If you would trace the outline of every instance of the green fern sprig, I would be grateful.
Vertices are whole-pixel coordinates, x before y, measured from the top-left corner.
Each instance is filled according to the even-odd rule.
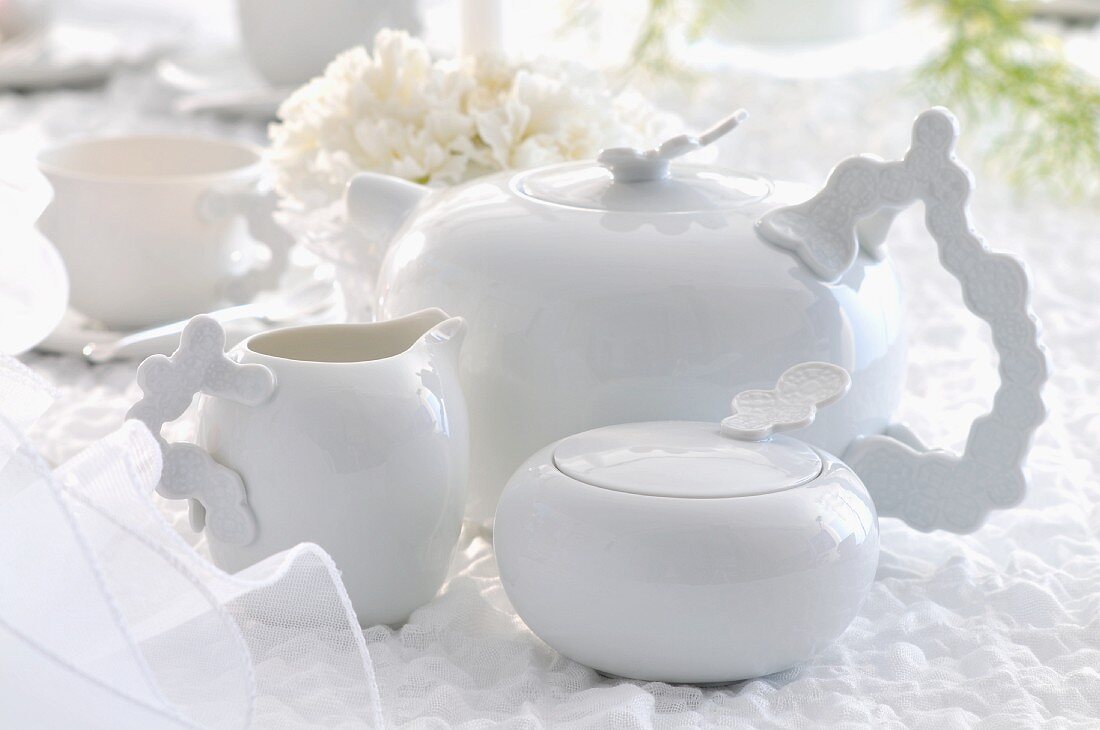
[[[993,137],[988,162],[1016,183],[1028,186],[1043,182],[1068,195],[1090,197],[1100,196],[1100,85],[1095,78],[1066,61],[1056,39],[1032,29],[1026,4],[1007,0],[921,0],[917,3],[937,10],[951,31],[944,50],[920,69],[918,78],[934,98],[946,101],[966,115],[971,125],[988,119]]]
[[[1030,24],[1031,3],[1008,0],[911,0],[915,6],[937,13],[950,33],[945,46],[917,72],[917,80],[933,100],[949,104],[967,117],[968,130],[984,123],[991,137],[986,162],[1013,182],[1027,187],[1042,183],[1056,191],[1076,197],[1100,198],[1100,81],[1067,61],[1056,38],[1037,30]],[[691,82],[692,71],[678,62],[673,44],[681,36],[688,41],[698,37],[714,18],[734,10],[744,0],[648,0],[646,17],[633,43],[629,72]],[[575,18],[585,17],[579,8],[589,9],[594,0],[571,0]]]

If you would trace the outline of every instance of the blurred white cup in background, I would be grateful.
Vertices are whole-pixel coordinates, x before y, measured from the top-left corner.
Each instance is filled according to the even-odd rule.
[[[375,33],[382,27],[404,28],[415,33],[418,29],[416,3],[410,0],[238,0],[238,17],[244,50],[254,68],[267,82],[276,87],[300,85],[323,71],[329,61],[342,51],[360,45],[370,46]]]
[[[257,239],[252,237],[248,217],[254,215],[256,201],[272,195],[262,190],[262,162],[259,150],[247,144],[199,137],[139,135],[74,141],[53,147],[39,155],[39,168],[53,188],[53,198],[38,220],[38,229],[59,249],[71,281],[71,306],[111,329],[126,330],[183,319],[225,304],[233,290],[256,266]]]

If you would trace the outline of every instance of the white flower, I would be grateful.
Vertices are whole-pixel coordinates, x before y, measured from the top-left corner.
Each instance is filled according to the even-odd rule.
[[[425,45],[403,32],[384,30],[377,34],[372,55],[363,48],[350,49],[331,62],[324,74],[301,87],[285,101],[278,112],[282,121],[269,127],[270,153],[281,193],[314,206],[336,201],[350,177],[359,171],[372,170],[427,184],[452,184],[500,169],[524,168],[565,160],[594,158],[602,146],[651,145],[673,130],[675,118],[659,112],[639,97],[611,92],[601,74],[580,67],[548,62],[516,63],[493,57],[432,61]]]

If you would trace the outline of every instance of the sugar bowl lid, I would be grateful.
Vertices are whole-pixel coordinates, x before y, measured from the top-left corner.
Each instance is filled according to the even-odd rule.
[[[639,495],[685,498],[722,498],[761,495],[800,486],[814,480],[824,468],[819,453],[803,442],[773,432],[804,427],[813,422],[817,409],[838,400],[850,387],[850,378],[845,370],[829,363],[800,364],[784,372],[773,390],[746,390],[733,398],[734,413],[720,424],[678,421],[625,424],[596,429],[566,438],[557,444],[553,454],[554,466],[566,476],[592,486]]]
[[[718,498],[758,495],[802,485],[819,475],[822,469],[822,460],[814,450],[803,442],[785,436],[754,442],[737,440],[723,435],[716,424],[674,421],[626,424],[597,429],[572,436],[559,443],[553,454],[554,465],[564,474],[583,483],[616,491],[653,496],[691,498]]]
[[[771,194],[772,184],[766,179],[756,175],[736,172],[705,165],[682,164],[672,168],[672,160],[714,142],[735,128],[748,117],[747,112],[738,110],[698,136],[678,135],[651,149],[645,150],[624,147],[604,149],[595,162],[578,162],[553,165],[521,173],[511,180],[511,188],[518,195],[537,201],[578,209],[604,211],[630,211],[650,213],[682,213],[735,208],[759,201]]]

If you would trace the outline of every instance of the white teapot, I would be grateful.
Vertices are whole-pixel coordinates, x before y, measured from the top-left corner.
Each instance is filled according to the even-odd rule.
[[[509,475],[533,452],[570,434],[616,423],[662,420],[717,421],[732,393],[766,384],[793,363],[825,360],[851,373],[852,393],[804,432],[804,441],[841,457],[861,476],[881,516],[899,516],[921,530],[973,531],[991,509],[1017,504],[1026,490],[1022,468],[1033,431],[1046,415],[1039,392],[1048,368],[1029,305],[1029,280],[1019,260],[987,249],[970,225],[967,203],[973,180],[952,154],[959,127],[949,111],[935,107],[915,119],[911,148],[900,162],[861,156],[840,162],[816,196],[793,184],[711,166],[672,162],[675,157],[718,139],[745,119],[740,111],[698,137],[678,136],[651,150],[605,149],[598,160],[501,173],[438,192],[387,176],[363,172],[351,181],[346,195],[350,218],[372,238],[391,241],[378,281],[377,316],[390,319],[434,305],[468,320],[469,330],[459,370],[469,408],[471,448],[469,518],[488,521]],[[900,286],[882,244],[895,214],[919,199],[925,204],[926,222],[945,268],[960,281],[966,306],[990,325],[1000,361],[1000,383],[991,412],[973,422],[963,455],[927,449],[904,427],[891,423],[906,373],[906,333]]]

